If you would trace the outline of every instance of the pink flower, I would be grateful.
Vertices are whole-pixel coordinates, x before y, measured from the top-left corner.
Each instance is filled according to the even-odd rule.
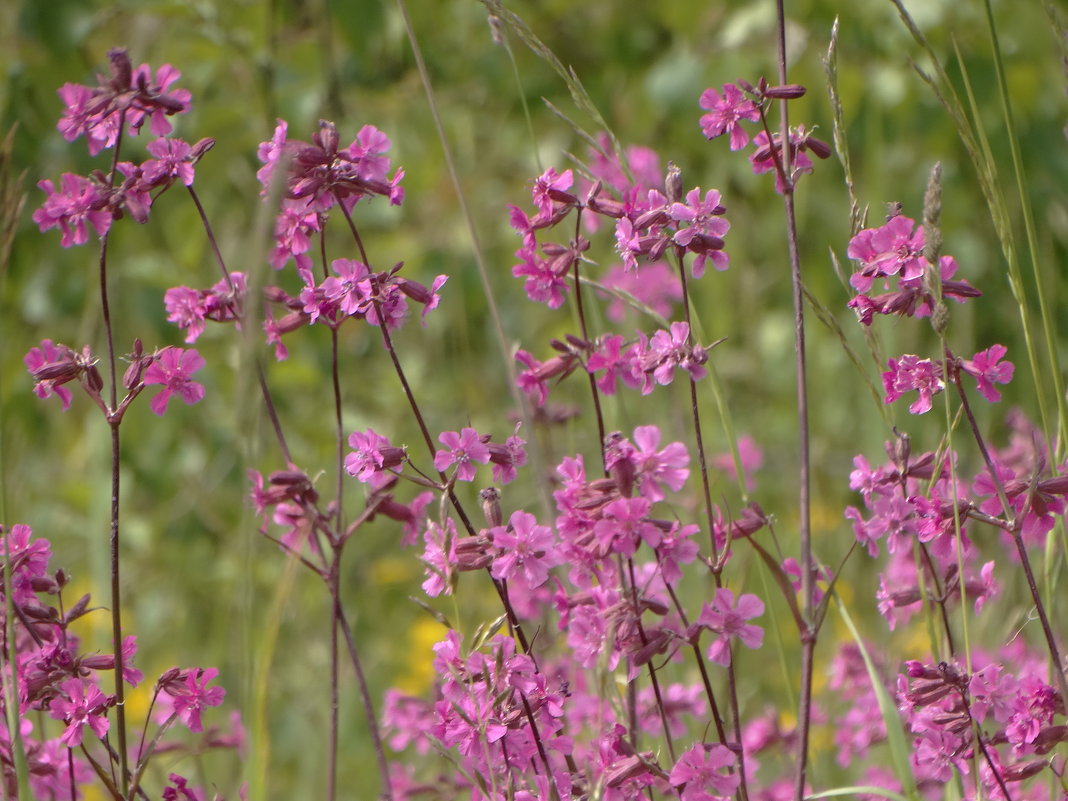
[[[58,372],[57,376],[37,379],[34,388],[34,393],[40,398],[44,399],[55,395],[61,399],[64,412],[68,409],[72,401],[72,392],[61,384],[78,376],[75,354],[64,345],[57,346],[49,339],[41,340],[40,347],[33,347],[24,357],[24,363],[31,374],[36,376],[41,369],[47,367],[49,376],[53,370]]]
[[[181,140],[172,138],[160,138],[148,144],[146,148],[154,158],[142,163],[142,179],[145,184],[156,186],[170,183],[176,179],[181,181],[186,186],[191,186],[194,180],[194,170],[192,162],[193,147]]]
[[[476,474],[475,462],[485,464],[490,461],[490,452],[475,429],[467,427],[459,433],[451,431],[443,432],[438,439],[448,449],[436,451],[434,462],[435,469],[442,472],[453,464],[458,465],[456,476],[459,481],[472,481]]]
[[[708,629],[719,636],[709,647],[707,654],[708,660],[725,666],[731,663],[730,641],[735,637],[750,649],[757,649],[762,645],[764,632],[761,627],[746,623],[747,620],[758,617],[764,613],[764,604],[756,595],[746,594],[739,597],[736,605],[732,590],[721,588],[716,591],[713,602],[704,604],[697,625]]]
[[[908,407],[911,414],[923,414],[931,409],[933,395],[941,392],[945,388],[938,366],[928,359],[921,359],[917,356],[909,354],[897,359],[890,359],[888,365],[890,369],[882,374],[884,386],[886,392],[885,403],[891,404],[906,392],[914,390],[919,392],[919,398]]]
[[[711,258],[716,270],[725,270],[729,262],[727,254],[722,251],[723,239],[730,227],[730,223],[722,216],[727,210],[720,204],[721,196],[717,190],[709,190],[702,199],[699,187],[690,191],[686,197],[686,204],[675,202],[668,209],[668,214],[674,221],[690,223],[687,227],[679,229],[673,236],[674,242],[698,254],[693,266],[693,276],[698,279],[703,275],[705,258]]]
[[[501,551],[493,560],[490,570],[492,577],[501,580],[508,580],[521,574],[531,589],[544,585],[548,578],[548,570],[557,563],[554,554],[555,539],[550,527],[538,525],[535,516],[517,509],[511,516],[507,527],[499,526],[490,530],[489,534],[494,546]]]
[[[1000,402],[1001,394],[993,385],[994,383],[1007,384],[1013,377],[1015,368],[1013,362],[1000,362],[1008,350],[1000,344],[996,344],[987,349],[975,354],[971,360],[963,360],[960,368],[977,379],[979,392],[991,403]]]
[[[743,120],[758,122],[760,118],[759,110],[753,102],[747,98],[736,85],[729,83],[724,85],[722,95],[713,88],[706,89],[702,94],[699,101],[700,107],[710,112],[701,116],[699,121],[705,136],[710,140],[726,133],[730,135],[730,150],[735,151],[745,146],[749,140],[749,134],[738,124]]]
[[[157,415],[162,415],[165,411],[171,396],[177,393],[187,405],[195,403],[204,398],[205,390],[202,384],[192,381],[189,376],[205,365],[205,361],[195,349],[184,349],[168,347],[160,351],[156,359],[145,372],[143,380],[145,385],[161,384],[165,388],[150,401],[150,409]]]
[[[664,498],[663,486],[676,492],[681,489],[689,474],[689,454],[684,444],[680,442],[669,443],[663,450],[657,450],[661,435],[657,426],[640,426],[634,430],[635,456],[639,488],[642,495],[653,503]]]
[[[113,217],[112,212],[106,208],[108,199],[104,190],[87,178],[67,173],[61,177],[61,189],[56,189],[51,180],[42,180],[37,186],[49,195],[42,206],[33,213],[32,218],[42,232],[60,226],[62,233],[61,246],[65,248],[74,245],[85,244],[88,240],[87,224],[92,225],[98,235],[102,236],[109,230]]]
[[[696,743],[678,759],[669,776],[670,783],[676,788],[685,787],[681,791],[681,801],[712,801],[716,798],[733,794],[740,784],[740,777],[735,769],[737,761],[733,752],[724,745]]]
[[[102,738],[109,730],[109,721],[106,716],[106,711],[111,702],[111,698],[103,694],[98,687],[86,681],[73,678],[64,682],[61,686],[64,695],[57,695],[50,703],[49,710],[52,718],[67,722],[67,727],[60,739],[70,748],[75,748],[82,744],[83,729],[86,725],[98,738]]]
[[[560,174],[556,173],[555,168],[549,168],[540,176],[536,179],[532,191],[532,201],[539,211],[537,221],[546,221],[553,216],[554,202],[575,203],[578,199],[567,191],[573,183],[573,172],[569,169]]]
[[[368,428],[366,432],[353,432],[348,439],[348,445],[354,450],[345,457],[344,465],[346,472],[364,483],[370,482],[383,471],[400,465],[403,461],[405,453],[403,448],[391,446],[388,439]]]
[[[192,668],[184,671],[174,680],[166,683],[163,689],[173,700],[173,708],[180,721],[194,733],[202,731],[201,711],[205,707],[220,706],[225,696],[225,689],[221,687],[210,687],[206,686],[219,674],[218,668]]]

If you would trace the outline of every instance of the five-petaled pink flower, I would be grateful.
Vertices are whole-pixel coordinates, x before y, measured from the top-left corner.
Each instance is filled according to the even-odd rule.
[[[109,230],[113,217],[111,210],[106,208],[107,196],[102,188],[88,179],[74,174],[66,173],[60,179],[61,188],[57,189],[51,180],[41,180],[37,186],[48,194],[45,203],[33,213],[32,218],[42,232],[58,226],[62,230],[61,246],[65,248],[86,243],[89,237],[87,224],[92,225],[98,235],[102,236]]]
[[[491,575],[496,579],[509,580],[518,575],[522,576],[530,589],[542,586],[548,579],[548,570],[557,563],[554,537],[550,527],[538,525],[535,516],[520,509],[511,514],[508,527],[498,526],[490,530],[489,534],[493,544],[499,551],[490,568]]]
[[[459,432],[447,431],[439,435],[439,440],[447,449],[437,451],[434,458],[435,469],[443,471],[454,464],[458,465],[456,474],[458,481],[472,481],[476,474],[475,462],[485,464],[490,461],[490,451],[475,429],[468,427]]]
[[[180,721],[194,733],[202,731],[201,711],[204,707],[218,706],[222,703],[226,692],[224,688],[207,686],[219,673],[217,668],[192,668],[182,672],[181,676],[165,685],[164,690],[172,699],[174,711]]]
[[[190,379],[190,375],[205,365],[205,361],[195,349],[182,349],[174,347],[166,347],[158,354],[157,359],[146,369],[143,380],[145,385],[161,384],[165,388],[150,401],[150,408],[156,415],[162,415],[165,411],[170,397],[176,392],[186,404],[192,404],[201,400],[205,393],[204,386]]]
[[[1014,374],[1015,367],[1012,362],[1000,361],[1007,352],[1006,346],[995,344],[989,348],[974,355],[971,360],[962,360],[961,369],[976,378],[978,383],[978,391],[990,402],[995,403],[1000,401],[1002,395],[993,385],[994,383],[1005,384],[1010,382]]]
[[[71,677],[60,686],[66,697],[58,695],[50,702],[49,710],[52,717],[67,722],[67,727],[60,739],[70,748],[75,748],[82,744],[84,726],[88,726],[96,736],[102,738],[109,730],[109,721],[105,714],[111,700],[96,686],[84,680]]]
[[[737,760],[733,752],[724,745],[697,743],[680,756],[669,776],[669,781],[676,788],[685,787],[681,791],[681,801],[712,801],[717,798],[733,794],[740,784],[740,777],[735,769]]]
[[[701,108],[710,112],[700,117],[700,124],[705,137],[711,140],[726,133],[730,138],[730,150],[735,151],[745,146],[749,140],[749,134],[738,124],[743,120],[757,122],[760,118],[759,110],[753,102],[747,98],[736,85],[729,83],[724,85],[722,95],[713,88],[706,89],[701,95],[699,103]]]
[[[764,629],[745,621],[763,615],[765,607],[763,602],[755,595],[745,594],[739,597],[736,604],[733,592],[726,588],[720,588],[716,592],[713,602],[704,604],[696,625],[708,629],[719,636],[709,647],[707,656],[710,661],[726,666],[731,662],[730,642],[732,638],[738,638],[747,648],[756,649],[763,644]]]
[[[892,403],[906,392],[914,390],[919,392],[919,398],[908,407],[911,414],[924,414],[932,408],[932,397],[945,389],[938,366],[929,359],[921,359],[916,355],[907,354],[898,359],[890,359],[888,363],[889,370],[881,374],[886,392],[885,403]]]

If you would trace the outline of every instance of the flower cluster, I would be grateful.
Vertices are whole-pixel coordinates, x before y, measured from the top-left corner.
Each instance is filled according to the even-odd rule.
[[[11,599],[0,599],[14,614],[4,622],[18,660],[13,663],[18,690],[17,709],[4,712],[23,723],[21,741],[29,767],[30,789],[35,798],[67,798],[90,779],[101,772],[115,751],[108,752],[105,739],[111,727],[116,697],[101,689],[101,675],[117,669],[116,655],[84,652],[74,624],[93,612],[88,594],[72,603],[62,601],[69,579],[66,570],[49,571],[51,549],[48,540],[34,537],[30,526],[17,524],[7,528],[0,526],[0,545],[7,556],[11,579]],[[200,710],[221,704],[225,690],[204,686],[219,673],[214,669],[165,672],[155,687],[156,698],[173,701],[172,719],[163,722],[156,736],[161,738],[175,719],[193,732],[203,732]],[[133,665],[137,650],[136,636],[126,635],[121,644],[122,680],[132,688],[141,683],[144,674]],[[6,736],[0,742],[0,778],[7,794],[14,795],[17,786],[11,742]],[[216,745],[231,747],[240,745],[239,739],[221,737],[213,730]],[[61,729],[49,737],[49,728],[42,713],[61,724]],[[198,684],[180,686],[179,676],[195,675],[201,678]],[[147,763],[153,754],[149,750],[137,757]],[[6,696],[0,700],[0,708],[4,707]]]
[[[851,239],[847,251],[849,258],[859,263],[858,269],[850,276],[850,285],[859,293],[848,303],[864,325],[871,325],[874,315],[895,315],[905,317],[929,317],[940,298],[950,298],[961,303],[983,294],[964,280],[952,280],[959,268],[953,256],[940,256],[937,272],[924,255],[925,239],[923,226],[915,227],[913,219],[895,213],[882,227],[862,230]],[[880,278],[888,291],[892,279],[895,283],[895,289],[877,295],[869,294]]]
[[[762,129],[752,136],[753,151],[749,157],[754,174],[775,173],[777,191],[783,193],[794,184],[801,174],[813,172],[814,166],[809,153],[821,159],[827,159],[831,153],[830,147],[803,126],[790,127],[788,153],[790,176],[785,175],[786,168],[781,131],[770,131],[765,114],[769,103],[777,99],[794,99],[804,96],[806,89],[799,85],[770,86],[762,78],[755,86],[745,81],[725,84],[720,91],[713,88],[706,89],[700,97],[700,107],[708,112],[699,119],[703,134],[710,140],[728,134],[732,151],[740,150],[750,143],[750,133],[742,126],[742,122],[760,123]]]
[[[138,222],[145,223],[155,198],[177,181],[188,187],[194,181],[194,166],[215,142],[206,138],[193,145],[169,136],[173,129],[167,117],[188,111],[191,98],[187,90],[170,88],[181,74],[168,64],[159,68],[154,78],[147,63],[134,69],[125,50],[115,49],[109,53],[111,75],[100,77],[97,88],[67,83],[58,92],[65,106],[58,128],[68,142],[86,136],[91,156],[119,146],[124,131],[136,136],[148,120],[151,133],[159,137],[145,146],[151,157],[139,164],[117,161],[118,176],[95,171],[87,177],[64,173],[58,186],[48,179],[37,184],[48,196],[42,206],[32,216],[42,231],[60,227],[63,248],[87,243],[90,226],[100,238],[108,233],[113,221],[128,214]]]

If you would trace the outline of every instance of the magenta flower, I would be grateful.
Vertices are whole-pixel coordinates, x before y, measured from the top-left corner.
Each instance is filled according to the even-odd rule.
[[[724,745],[696,743],[678,759],[669,776],[670,783],[676,788],[685,787],[681,791],[681,801],[709,801],[733,794],[740,784],[740,777],[736,770],[737,759],[732,751]]]
[[[490,452],[475,429],[467,427],[459,433],[451,431],[443,432],[438,439],[447,449],[437,451],[434,458],[435,469],[442,472],[453,464],[458,465],[456,476],[459,481],[472,481],[476,474],[475,462],[485,464],[490,461]]]
[[[721,216],[727,211],[720,202],[721,196],[717,190],[709,190],[702,200],[699,188],[694,188],[686,195],[686,204],[675,202],[668,209],[668,214],[674,221],[688,223],[687,227],[679,229],[673,236],[674,242],[698,254],[693,266],[693,274],[696,279],[703,275],[705,259],[710,258],[717,270],[725,270],[728,266],[729,260],[726,253],[722,251],[723,239],[730,227],[730,222]]]
[[[96,89],[67,83],[57,92],[66,107],[57,127],[67,141],[72,141],[82,135],[87,137],[91,156],[114,146],[118,138],[120,118],[126,123],[131,134],[138,134],[147,118],[150,123],[150,131],[157,137],[165,136],[173,130],[167,116],[188,111],[191,97],[186,89],[169,89],[182,73],[168,64],[161,65],[153,78],[149,65],[143,64],[134,69],[126,51],[117,47],[108,52],[111,76],[100,76]]]
[[[680,490],[688,477],[689,454],[684,444],[680,442],[671,443],[657,451],[661,435],[657,426],[638,426],[634,432],[636,471],[640,493],[652,503],[664,499],[664,486],[675,492]]]
[[[911,414],[923,414],[931,409],[933,395],[940,393],[944,388],[939,367],[929,359],[921,359],[916,355],[906,354],[899,359],[890,359],[888,365],[890,369],[882,374],[883,381],[886,392],[885,402],[890,405],[906,392],[916,390],[919,394],[919,398],[908,407]]]
[[[179,139],[171,138],[159,138],[148,144],[146,148],[154,158],[146,161],[141,165],[143,182],[148,185],[157,186],[171,183],[175,180],[179,180],[186,186],[191,186],[194,180],[193,149],[189,144]]]
[[[167,683],[163,689],[172,699],[174,711],[180,721],[194,733],[202,731],[201,711],[206,707],[220,706],[226,694],[225,688],[207,686],[219,673],[218,668],[192,668],[182,672],[178,678]]]
[[[895,276],[907,281],[922,278],[929,262],[923,257],[924,241],[924,232],[921,225],[914,230],[915,222],[902,214],[893,217],[881,227],[861,230],[851,239],[847,251],[849,258],[860,262],[860,270],[851,276],[850,283],[858,292],[865,293],[871,288],[874,279]]]
[[[34,347],[24,355],[24,363],[31,374],[36,377],[43,368],[47,368],[46,377],[37,378],[33,392],[40,398],[44,399],[55,395],[61,399],[64,412],[70,407],[72,400],[72,392],[61,384],[77,377],[79,373],[77,369],[76,354],[64,345],[57,346],[49,339],[41,340],[40,347]],[[52,376],[53,371],[58,375]]]
[[[99,236],[103,236],[110,228],[113,217],[112,212],[106,208],[108,200],[107,195],[103,188],[86,178],[68,173],[61,176],[61,189],[57,190],[51,180],[41,180],[37,186],[48,194],[45,203],[33,213],[32,218],[43,232],[59,225],[62,232],[61,247],[86,244],[89,238],[87,224],[91,225]]]
[[[575,203],[578,199],[567,191],[573,183],[573,172],[569,169],[558,175],[554,168],[549,168],[540,176],[536,179],[532,191],[532,201],[539,211],[537,221],[546,221],[553,216],[554,202]]]
[[[697,625],[708,629],[719,636],[710,646],[707,653],[708,659],[714,663],[726,666],[731,662],[731,652],[730,645],[732,638],[738,638],[747,648],[756,649],[762,646],[764,634],[763,629],[746,621],[762,615],[765,608],[764,604],[756,595],[746,594],[739,597],[736,605],[732,590],[721,588],[716,591],[713,603],[704,603]]]
[[[512,267],[512,275],[518,278],[525,278],[524,289],[530,301],[544,303],[551,309],[560,308],[569,289],[568,281],[553,269],[553,263],[540,257],[533,249],[523,248],[514,254],[521,259],[521,263]]]
[[[710,112],[701,116],[699,121],[705,136],[710,140],[727,133],[730,138],[730,150],[735,151],[745,146],[749,140],[749,134],[738,124],[743,120],[758,122],[760,118],[759,110],[753,102],[747,98],[736,85],[729,83],[724,85],[722,95],[713,88],[706,89],[702,94],[699,101],[700,107]]]
[[[971,360],[962,360],[961,369],[976,378],[978,383],[978,391],[991,403],[1000,402],[1001,394],[993,385],[994,383],[1005,384],[1009,383],[1013,377],[1015,368],[1013,362],[1000,362],[1008,350],[1000,344],[996,344],[987,349],[975,354]]]
[[[98,738],[102,738],[109,730],[109,721],[106,715],[106,710],[111,704],[111,698],[103,694],[97,686],[88,682],[75,678],[64,681],[61,687],[63,694],[53,698],[49,706],[50,713],[53,718],[67,723],[67,727],[60,739],[70,748],[81,746],[84,727],[88,726]]]
[[[368,428],[366,432],[353,432],[348,439],[348,445],[354,450],[345,457],[344,465],[346,472],[364,483],[371,481],[383,471],[396,467],[403,462],[405,453],[403,448],[392,446],[387,438]]]
[[[156,415],[162,415],[166,410],[170,397],[177,393],[187,405],[195,403],[204,398],[205,390],[203,385],[191,380],[189,376],[207,363],[195,349],[182,349],[174,347],[167,347],[158,353],[156,360],[145,371],[143,381],[145,385],[161,384],[165,388],[150,401],[150,408]]]
[[[603,370],[603,374],[596,379],[596,383],[601,392],[607,395],[612,395],[616,392],[617,380],[621,380],[630,387],[638,387],[641,383],[639,369],[634,360],[630,349],[625,353],[621,352],[624,339],[619,335],[607,335],[599,338],[595,343],[595,349],[588,358],[586,366],[589,373],[594,374]]]
[[[523,577],[531,589],[541,586],[548,580],[548,570],[558,562],[554,557],[555,540],[550,527],[538,525],[535,516],[518,509],[511,515],[508,526],[498,526],[488,532],[494,546],[501,550],[493,560],[490,570],[492,577],[501,580],[509,580],[519,575]]]

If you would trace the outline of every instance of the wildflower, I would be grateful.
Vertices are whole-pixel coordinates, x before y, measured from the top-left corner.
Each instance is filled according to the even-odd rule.
[[[733,794],[740,784],[740,777],[735,769],[737,760],[733,752],[724,745],[696,743],[679,758],[669,775],[669,781],[675,788],[681,788],[681,801],[712,801],[716,798]]]
[[[756,595],[746,594],[739,597],[736,604],[733,592],[726,588],[719,588],[716,592],[713,602],[703,604],[696,628],[706,628],[719,636],[709,647],[707,654],[708,659],[714,663],[726,666],[731,662],[731,640],[737,637],[747,648],[756,649],[762,645],[764,633],[763,628],[745,622],[764,613],[764,604]]]
[[[107,208],[108,198],[106,190],[89,179],[66,172],[61,178],[61,188],[57,189],[51,180],[41,180],[37,186],[48,194],[45,203],[33,213],[32,218],[42,232],[58,226],[62,230],[61,246],[65,248],[86,243],[88,239],[87,225],[91,225],[99,237],[107,233],[113,220],[113,212]]]
[[[490,452],[475,429],[467,427],[459,433],[452,431],[443,432],[439,437],[439,441],[447,447],[437,451],[434,458],[435,469],[442,472],[453,464],[457,465],[456,478],[461,481],[472,481],[477,473],[473,462],[484,464],[490,461]]]
[[[191,380],[190,375],[205,365],[205,361],[195,349],[183,349],[172,347],[166,347],[157,354],[156,358],[145,372],[143,380],[145,385],[161,384],[164,388],[150,401],[150,408],[156,415],[162,415],[166,410],[170,397],[177,393],[187,405],[196,403],[204,397],[205,391],[203,385]]]
[[[573,183],[573,171],[569,169],[559,174],[551,167],[535,180],[532,190],[532,201],[538,209],[537,221],[544,221],[554,217],[554,203],[570,205],[577,204],[579,198],[567,191]]]
[[[673,242],[697,254],[692,270],[694,277],[699,278],[703,275],[705,261],[710,258],[717,270],[725,270],[729,263],[728,255],[723,250],[723,239],[730,227],[729,221],[721,216],[727,211],[720,203],[721,196],[717,190],[709,190],[702,199],[699,187],[687,193],[685,204],[677,202],[670,205],[667,213],[673,221],[689,223],[686,227],[680,229],[673,235]]]
[[[739,123],[743,120],[758,122],[760,118],[760,112],[756,105],[744,95],[737,85],[729,83],[724,85],[722,94],[711,88],[705,90],[700,97],[699,106],[710,113],[702,115],[699,121],[705,136],[710,140],[728,133],[730,140],[730,149],[735,152],[745,146],[749,140],[749,135]]]
[[[909,407],[909,412],[913,414],[922,414],[932,409],[932,397],[943,390],[944,386],[938,366],[929,359],[921,359],[917,356],[909,354],[897,359],[891,358],[888,363],[890,369],[882,374],[884,386],[886,392],[885,403],[892,403],[907,391],[916,390],[920,395]]]
[[[168,186],[175,180],[179,180],[186,186],[191,186],[194,180],[194,172],[193,163],[198,155],[188,143],[176,138],[160,138],[148,144],[146,148],[154,158],[146,161],[141,166],[143,182],[150,187]],[[203,143],[198,143],[198,147],[202,147]]]
[[[192,732],[196,733],[203,730],[201,715],[203,708],[217,706],[221,704],[225,696],[225,689],[221,687],[207,687],[209,683],[216,678],[219,672],[217,668],[191,668],[180,672],[175,677],[163,683],[162,690],[168,694],[172,700],[174,711],[181,722]]]
[[[344,465],[347,473],[362,482],[367,483],[380,472],[394,468],[402,464],[405,457],[404,448],[391,446],[388,439],[368,428],[366,432],[355,431],[348,437],[348,445],[354,450],[345,457]]]
[[[120,119],[125,122],[131,134],[138,135],[147,118],[151,133],[158,137],[167,136],[173,129],[167,117],[188,111],[191,97],[187,90],[170,88],[182,74],[169,64],[160,65],[153,78],[151,68],[145,63],[134,69],[125,49],[115,48],[108,53],[111,71],[111,77],[100,77],[97,89],[67,83],[58,92],[66,107],[57,128],[69,142],[84,134],[89,141],[89,153],[94,156],[103,149],[113,147],[118,140]]]
[[[488,532],[493,544],[500,552],[493,560],[490,572],[493,577],[500,580],[508,580],[522,573],[529,587],[535,588],[547,582],[549,569],[557,563],[554,557],[554,538],[550,527],[538,525],[534,516],[524,511],[516,511],[511,515],[508,527],[498,526]]]
[[[965,360],[961,362],[961,369],[976,378],[978,383],[978,391],[991,403],[1000,402],[1001,394],[993,385],[994,383],[1005,384],[1009,383],[1013,376],[1015,368],[1013,362],[1000,362],[1008,350],[1003,345],[995,344],[989,348],[974,355],[971,360]]]
[[[113,697],[104,695],[97,686],[85,680],[73,678],[61,683],[62,694],[53,698],[49,706],[50,713],[53,718],[67,723],[67,727],[60,739],[70,748],[76,748],[82,744],[84,726],[88,726],[94,735],[101,739],[107,733],[110,724],[105,712],[113,703]]]

